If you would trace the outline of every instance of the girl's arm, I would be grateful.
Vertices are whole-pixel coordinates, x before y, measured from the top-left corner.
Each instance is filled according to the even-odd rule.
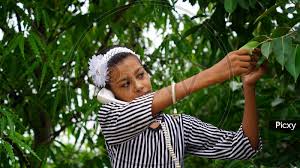
[[[195,117],[184,114],[180,116],[182,116],[183,130],[184,135],[185,151],[187,154],[191,154],[203,157],[215,159],[237,159],[242,160],[251,158],[262,149],[262,142],[260,137],[258,149],[254,149],[251,145],[250,140],[245,134],[243,130],[241,125],[237,131],[229,131],[221,129],[209,123],[206,123]]]
[[[177,101],[201,89],[217,83],[219,83],[231,78],[231,77],[240,75],[248,71],[250,64],[251,59],[249,55],[249,50],[243,49],[242,50],[238,50],[231,52],[225,56],[222,60],[210,68],[200,72],[197,74],[184,80],[179,82],[175,84],[176,96]],[[152,115],[155,116],[161,111],[172,104],[171,89],[171,85],[161,89],[157,91],[154,95],[152,106]]]
[[[244,85],[243,90],[245,99],[244,112],[242,124],[242,128],[244,131],[245,135],[249,138],[251,146],[256,150],[258,147],[259,138],[258,140],[259,135],[258,120],[258,115],[256,110],[255,93],[255,87],[253,86]]]
[[[243,85],[243,91],[245,99],[244,112],[242,124],[243,125],[242,129],[244,130],[245,134],[249,139],[252,147],[257,150],[259,139],[258,140],[259,135],[258,120],[258,115],[256,110],[255,87],[257,81],[261,78],[263,74],[265,74],[267,70],[267,66],[268,62],[265,62],[261,67],[257,68],[256,69],[256,64],[258,60],[258,57],[255,57],[253,61],[251,63],[249,70],[246,74],[247,75],[242,75]],[[261,51],[256,51],[259,52]]]

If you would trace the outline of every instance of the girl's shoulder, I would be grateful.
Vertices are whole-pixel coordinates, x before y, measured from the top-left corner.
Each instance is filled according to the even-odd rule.
[[[111,103],[102,104],[100,108],[100,111],[104,111],[113,110],[120,108],[122,105],[122,104],[114,102],[109,102]]]

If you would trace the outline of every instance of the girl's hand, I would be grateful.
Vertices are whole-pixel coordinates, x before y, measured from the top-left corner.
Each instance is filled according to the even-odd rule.
[[[250,65],[247,72],[241,75],[243,83],[244,86],[249,87],[247,86],[253,87],[255,86],[257,81],[265,74],[267,70],[268,63],[266,60],[260,67],[256,68],[256,65],[260,55],[260,49],[256,49],[253,51],[253,55],[254,54],[250,63]]]
[[[241,49],[239,50],[233,51],[227,54],[223,59],[213,66],[212,65],[211,69],[214,75],[216,75],[216,81],[218,82],[222,82],[233,77],[234,76],[238,76],[248,72],[250,65],[251,58],[249,54],[250,51],[246,49]]]

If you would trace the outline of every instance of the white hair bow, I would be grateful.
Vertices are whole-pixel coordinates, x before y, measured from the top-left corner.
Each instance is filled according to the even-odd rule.
[[[106,83],[108,80],[109,79],[108,74],[108,69],[107,64],[110,59],[116,54],[125,52],[130,53],[136,55],[140,60],[140,56],[129,49],[125,47],[115,47],[103,55],[102,54],[98,55],[93,55],[91,59],[89,59],[89,68],[88,75],[91,76],[94,83],[97,87],[105,87]]]

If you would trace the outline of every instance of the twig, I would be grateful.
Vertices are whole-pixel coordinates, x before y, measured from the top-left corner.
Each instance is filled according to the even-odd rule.
[[[20,18],[20,17],[16,10],[15,11],[16,16],[17,20],[17,23],[19,32],[21,32]]]

